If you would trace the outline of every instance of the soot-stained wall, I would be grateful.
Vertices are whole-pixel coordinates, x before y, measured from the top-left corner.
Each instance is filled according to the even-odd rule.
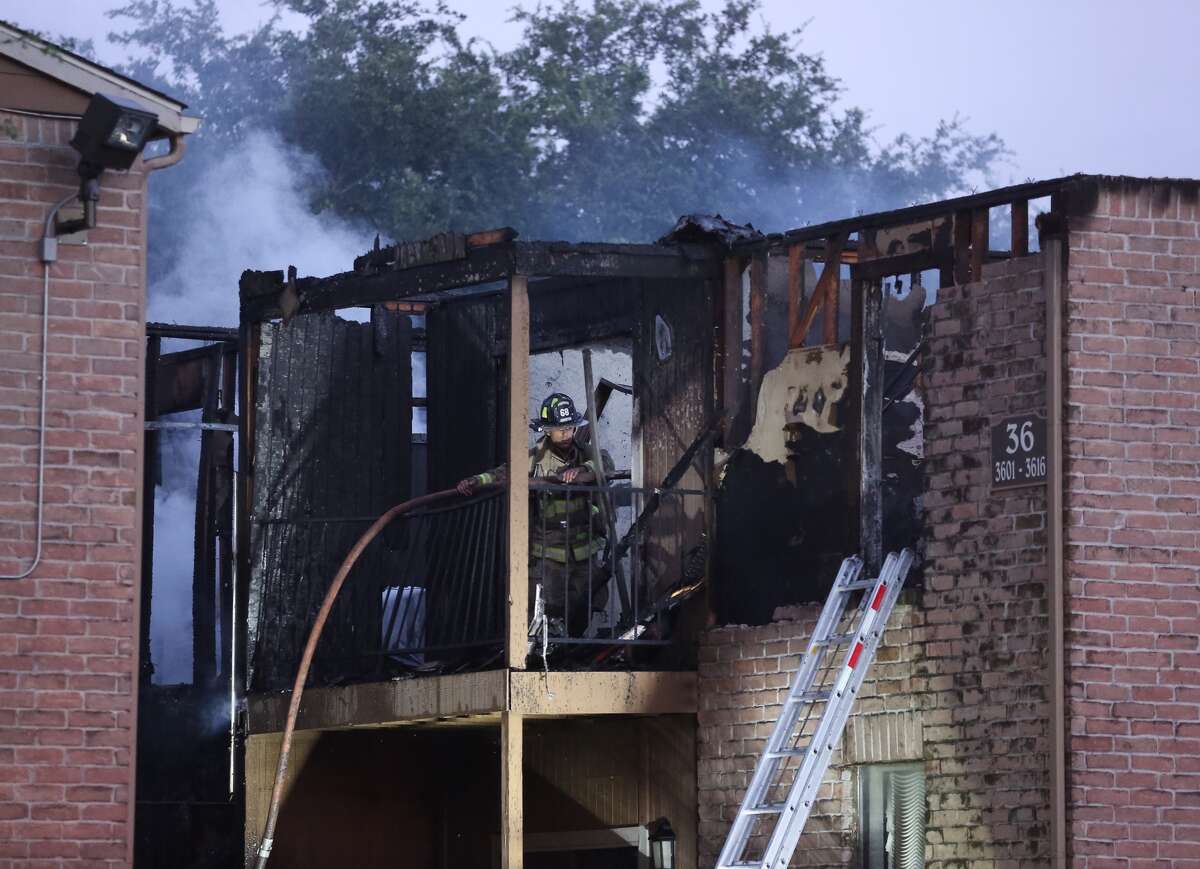
[[[843,557],[858,550],[858,521],[852,487],[857,484],[852,428],[848,424],[859,400],[852,387],[850,343],[787,350],[785,284],[780,282],[774,258],[768,268],[764,324],[764,375],[760,384],[748,384],[747,392],[757,393],[753,424],[745,441],[722,455],[715,495],[718,535],[715,549],[717,584],[713,597],[716,620],[724,624],[762,624],[768,622],[777,607],[823,599]],[[892,550],[920,544],[923,453],[921,382],[915,365],[925,317],[925,292],[919,284],[898,295],[894,279],[885,283],[884,331],[885,341],[883,438],[884,546]],[[849,308],[849,292],[844,292],[843,312]]]

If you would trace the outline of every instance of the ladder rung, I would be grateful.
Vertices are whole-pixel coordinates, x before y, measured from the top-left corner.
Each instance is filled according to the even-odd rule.
[[[807,753],[808,749],[794,748],[792,749],[784,749],[776,751],[769,751],[766,753],[768,757],[780,758],[789,757],[802,757]]]
[[[853,582],[840,586],[840,590],[845,591],[864,590],[873,587],[877,580],[875,579],[867,579]]]
[[[749,807],[744,810],[746,814],[762,815],[769,814],[781,814],[786,808],[786,803],[781,802],[779,803],[770,803],[759,806]]]
[[[811,701],[828,700],[831,695],[831,691],[807,691],[798,695],[788,697],[789,702],[804,702]]]
[[[760,869],[761,865],[761,862],[736,862],[738,863],[722,864],[717,869]]]
[[[822,640],[814,641],[813,646],[829,646],[838,644],[848,642],[854,638],[856,634],[852,632],[851,633],[833,634]]]

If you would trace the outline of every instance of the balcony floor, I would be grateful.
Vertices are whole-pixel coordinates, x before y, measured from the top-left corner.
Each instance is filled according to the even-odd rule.
[[[488,671],[310,689],[304,693],[297,725],[297,730],[323,730],[362,727],[391,727],[415,725],[495,723],[505,711],[527,716],[548,718],[616,714],[624,715],[693,714],[697,711],[696,672],[652,671],[555,672],[494,670]],[[286,718],[290,692],[248,696],[248,725],[252,735],[282,731]]]

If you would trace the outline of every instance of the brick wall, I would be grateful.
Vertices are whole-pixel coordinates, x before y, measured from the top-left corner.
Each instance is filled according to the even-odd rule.
[[[1093,213],[1070,219],[1067,327],[1068,374],[1066,491],[1070,753],[1068,818],[1074,864],[1087,867],[1196,866],[1200,850],[1200,465],[1200,236],[1196,184],[1104,181]]]
[[[98,227],[89,232],[89,246],[62,246],[51,273],[43,560],[29,579],[0,582],[0,866],[128,866],[133,771],[136,652],[136,584],[139,560],[138,529],[143,309],[143,175],[106,173],[102,180]],[[36,244],[50,206],[77,187],[76,154],[67,144],[74,124],[0,113],[0,572],[11,575],[27,567],[34,552],[43,273]]]
[[[839,866],[854,862],[857,833],[856,764],[923,759],[928,799],[927,858],[930,867],[1044,864],[1048,854],[1045,659],[1046,635],[1044,486],[993,492],[989,484],[990,423],[1013,413],[1044,410],[1042,258],[1036,256],[987,267],[983,282],[942,289],[932,312],[932,335],[926,370],[926,585],[897,610],[792,865]],[[706,632],[701,645],[699,763],[701,866],[715,859],[817,613],[813,607],[779,612],[777,622],[759,627],[726,627]]]
[[[819,605],[780,608],[771,624],[759,626],[727,626],[704,633],[700,650],[700,709],[698,717],[699,866],[713,866],[767,737],[772,730],[793,674],[819,614]],[[922,615],[910,605],[895,609],[872,669],[865,682],[842,745],[836,750],[792,864],[805,867],[844,866],[853,860],[857,825],[854,762],[921,760],[919,740],[870,740],[866,727],[911,710],[919,646],[912,641]]]
[[[927,852],[932,866],[1046,865],[1049,851],[1049,796],[1046,667],[1047,648],[1045,486],[992,490],[989,426],[1012,414],[1045,412],[1044,335],[1045,306],[1040,255],[985,266],[983,282],[942,289],[931,313],[932,337],[926,357],[926,587],[922,602],[926,620],[924,659],[928,693],[921,697],[930,811]]]

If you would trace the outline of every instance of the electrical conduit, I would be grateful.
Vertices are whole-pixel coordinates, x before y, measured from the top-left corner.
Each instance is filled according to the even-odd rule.
[[[36,538],[34,558],[27,568],[17,574],[0,574],[0,580],[19,580],[30,576],[42,560],[43,543],[45,444],[46,425],[49,293],[51,264],[57,259],[57,247],[49,243],[56,238],[53,234],[55,218],[62,207],[78,197],[78,193],[72,193],[57,203],[46,217],[41,245],[41,257],[43,265],[43,304],[41,338],[41,359],[37,487],[36,510]]]

